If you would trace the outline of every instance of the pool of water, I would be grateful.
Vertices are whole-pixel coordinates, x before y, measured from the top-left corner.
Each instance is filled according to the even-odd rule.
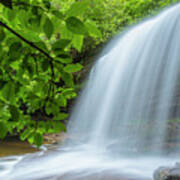
[[[5,174],[11,170],[13,166],[17,163],[27,154],[34,153],[40,151],[40,150],[33,146],[32,146],[26,142],[22,142],[18,140],[13,138],[14,139],[9,139],[5,141],[0,141],[0,176],[4,175]]]
[[[0,157],[12,156],[19,155],[28,154],[26,153],[31,153],[39,151],[38,149],[32,146],[26,142],[22,142],[17,140],[11,139],[13,140],[4,141],[0,141]]]

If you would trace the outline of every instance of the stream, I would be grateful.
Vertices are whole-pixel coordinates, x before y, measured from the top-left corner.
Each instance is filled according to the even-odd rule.
[[[34,147],[33,147],[26,142],[22,142],[18,140],[14,139],[10,139],[4,142],[5,141],[2,141],[0,143],[0,176],[5,174],[10,171],[12,167],[20,161],[26,155],[30,153],[33,153],[39,151]]]
[[[0,148],[0,179],[13,180],[86,180],[128,180],[152,180],[151,176],[153,172],[160,166],[164,165],[168,165],[173,166],[176,161],[178,157],[172,156],[164,157],[160,158],[159,156],[143,156],[140,154],[136,153],[129,155],[128,154],[111,158],[109,157],[109,153],[105,150],[99,149],[89,146],[76,146],[75,145],[73,149],[67,146],[51,145],[44,145],[40,151],[24,142],[14,141],[1,143]],[[14,174],[11,177],[11,172]]]

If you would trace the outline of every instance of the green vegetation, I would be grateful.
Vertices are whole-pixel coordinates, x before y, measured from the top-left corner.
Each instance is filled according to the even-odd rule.
[[[43,142],[43,133],[57,133],[65,130],[65,123],[68,117],[68,113],[67,108],[70,101],[77,96],[76,84],[78,76],[77,72],[81,71],[85,62],[89,55],[95,54],[97,48],[108,41],[110,38],[126,27],[135,23],[141,19],[151,14],[157,13],[160,8],[179,1],[176,0],[110,0],[53,0],[0,0],[0,91],[0,138],[3,139],[8,135],[18,135],[21,140],[27,140],[31,143],[40,146]]]

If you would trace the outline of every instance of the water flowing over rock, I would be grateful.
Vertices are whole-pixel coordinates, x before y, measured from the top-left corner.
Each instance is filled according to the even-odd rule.
[[[177,146],[180,139],[179,122],[180,109],[179,108],[180,100],[177,96],[179,89],[178,87],[180,78],[180,43],[179,39],[180,35],[179,31],[180,25],[180,7],[178,5],[163,13],[159,16],[149,20],[129,30],[124,36],[120,36],[116,42],[111,44],[111,49],[98,60],[91,72],[87,86],[82,95],[71,117],[71,121],[69,130],[72,135],[80,135],[82,141],[93,145],[114,150],[116,149],[121,154],[128,151],[140,152],[144,151],[155,152],[162,154],[166,152],[164,147],[167,142],[173,138],[174,146],[174,152],[178,150]],[[176,121],[175,129],[172,128]]]
[[[179,150],[180,134],[179,127],[180,121],[180,108],[179,110],[180,99],[178,94],[179,90],[180,70],[180,3],[162,13],[158,16],[147,20],[140,24],[130,29],[122,36],[117,37],[109,46],[108,50],[103,53],[92,69],[86,86],[71,116],[68,128],[69,138],[65,145],[55,152],[48,155],[38,155],[37,159],[32,161],[28,160],[24,165],[23,161],[9,172],[6,177],[10,180],[38,179],[45,179],[45,177],[58,177],[65,180],[93,178],[88,179],[97,179],[92,175],[107,174],[104,172],[109,172],[120,175],[128,174],[133,179],[152,179],[153,171],[159,167],[165,165],[172,166],[178,159]]]

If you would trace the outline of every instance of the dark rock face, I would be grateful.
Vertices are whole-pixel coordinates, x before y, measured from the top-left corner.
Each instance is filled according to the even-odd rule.
[[[177,164],[173,167],[161,167],[155,171],[154,176],[154,180],[180,180],[180,163],[175,163]]]

